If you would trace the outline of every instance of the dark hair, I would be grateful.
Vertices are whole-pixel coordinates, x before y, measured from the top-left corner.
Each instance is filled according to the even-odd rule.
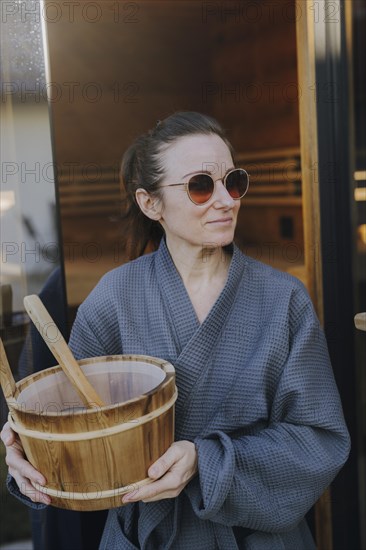
[[[138,257],[144,253],[147,248],[156,249],[164,233],[161,223],[150,219],[142,213],[135,199],[135,193],[138,188],[143,188],[151,194],[159,195],[158,187],[164,176],[164,168],[162,162],[162,154],[167,147],[181,137],[197,134],[211,135],[216,134],[227,144],[233,157],[234,153],[231,145],[226,138],[224,130],[216,120],[209,116],[195,112],[177,112],[156,124],[155,128],[140,137],[128,148],[123,156],[120,174],[125,210],[123,216],[127,229],[126,247],[129,260]]]

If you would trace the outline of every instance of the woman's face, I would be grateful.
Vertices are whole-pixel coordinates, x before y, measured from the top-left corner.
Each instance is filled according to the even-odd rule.
[[[237,217],[240,206],[240,200],[234,200],[226,190],[222,179],[228,171],[234,168],[233,162],[229,148],[219,136],[213,134],[186,136],[178,139],[164,151],[162,159],[165,175],[161,185],[187,182],[193,173],[202,172],[207,172],[216,180],[214,192],[209,201],[203,205],[195,205],[190,199],[186,191],[185,186],[165,187],[161,189],[163,201],[160,221],[165,231],[168,244],[174,246],[181,244],[197,247],[212,246],[222,246],[230,244],[233,240]]]

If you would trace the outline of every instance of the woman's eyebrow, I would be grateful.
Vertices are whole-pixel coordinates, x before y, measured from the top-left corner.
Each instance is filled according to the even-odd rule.
[[[196,171],[186,174],[183,176],[181,177],[183,178],[187,177],[191,175],[200,174],[206,174],[211,175],[211,172],[210,172],[206,170],[196,170]]]
[[[187,174],[183,176],[182,175],[182,179],[187,177],[191,175],[201,174],[205,174],[212,175],[212,172],[205,170],[198,170]],[[236,168],[235,167],[235,166],[232,167],[227,169],[225,173],[225,175],[230,171]]]

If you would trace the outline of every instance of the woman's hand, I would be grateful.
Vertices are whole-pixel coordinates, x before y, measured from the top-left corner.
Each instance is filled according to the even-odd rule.
[[[45,504],[50,504],[51,500],[49,496],[41,493],[34,488],[31,481],[42,486],[46,484],[46,480],[43,475],[34,468],[25,458],[23,447],[18,437],[10,427],[8,421],[4,426],[1,432],[1,439],[6,447],[6,463],[8,467],[9,474],[14,478],[22,494],[28,497],[34,502],[39,502]]]
[[[192,442],[183,440],[173,443],[165,453],[149,468],[148,473],[149,477],[155,481],[123,496],[122,503],[124,504],[137,501],[150,502],[157,501],[162,499],[173,498],[179,495],[183,489],[188,483],[197,473],[197,452],[195,446]]]

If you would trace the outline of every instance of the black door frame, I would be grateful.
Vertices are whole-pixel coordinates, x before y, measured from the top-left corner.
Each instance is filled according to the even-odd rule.
[[[356,550],[360,549],[360,530],[358,480],[358,441],[355,344],[353,319],[355,298],[354,293],[355,251],[354,172],[354,138],[352,68],[352,3],[347,0],[323,0],[319,2],[297,2],[297,38],[300,103],[300,123],[303,187],[306,264],[310,292],[319,316],[324,326],[335,376],[341,396],[347,423],[352,438],[352,448],[349,460],[329,489],[316,505],[315,516],[318,550],[343,550],[347,548]]]

